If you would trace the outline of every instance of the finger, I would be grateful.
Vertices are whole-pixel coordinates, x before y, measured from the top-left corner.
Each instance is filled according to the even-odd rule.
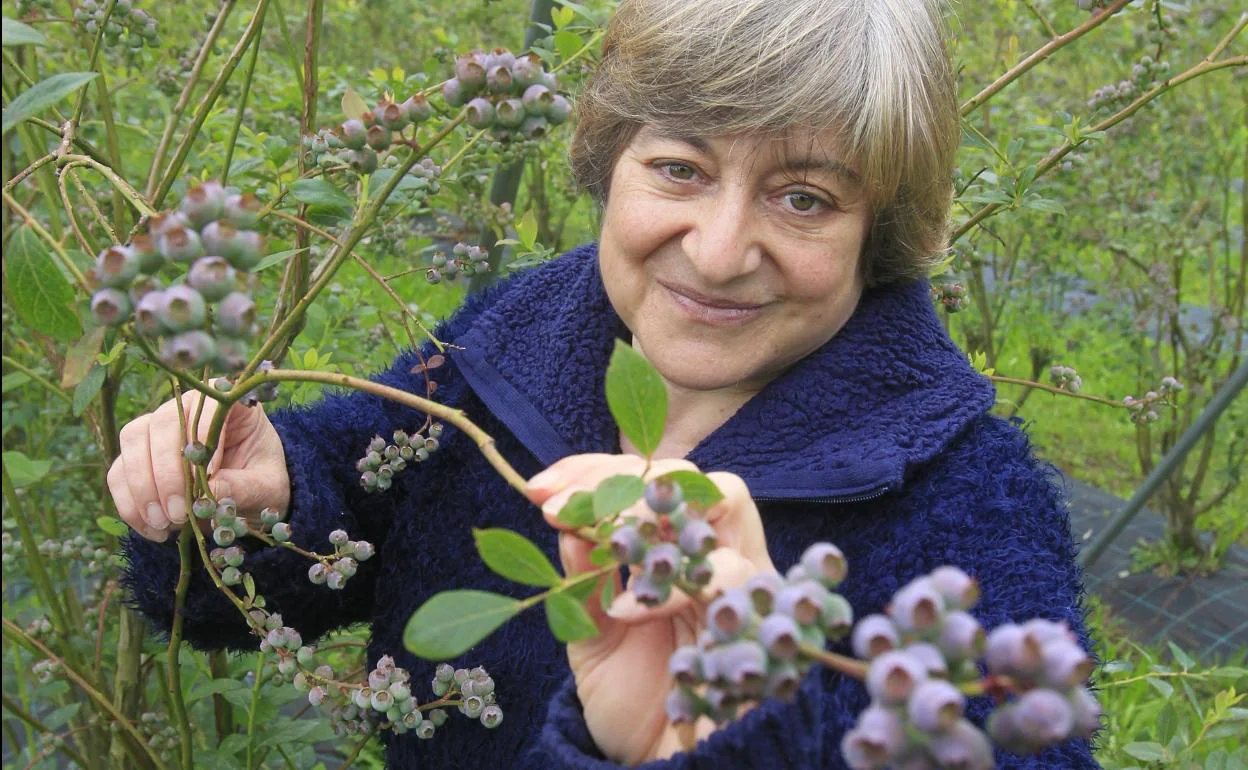
[[[153,414],[139,416],[125,425],[120,433],[120,455],[123,462],[126,480],[132,498],[140,517],[150,528],[158,530],[168,529],[169,523],[165,516],[156,484],[152,474],[148,429]]]
[[[125,523],[145,538],[157,542],[163,542],[168,536],[168,530],[152,529],[141,516],[131,494],[125,475],[124,464],[120,457],[111,465],[106,477],[108,486],[119,515]]]
[[[724,472],[712,472],[707,475],[721,491],[724,498],[707,510],[706,519],[717,531],[720,545],[739,550],[749,560],[767,569],[773,569],[760,514],[743,479],[735,474]]]
[[[239,512],[245,514],[255,514],[281,497],[273,481],[273,475],[263,470],[226,468],[218,471],[208,478],[209,488],[215,498],[232,497]]]
[[[188,505],[185,495],[186,479],[183,454],[185,443],[177,412],[177,402],[171,399],[157,409],[148,422],[148,448],[157,495],[164,514],[172,526],[180,526],[187,521]]]
[[[596,545],[569,533],[560,533],[559,538],[560,559],[565,575],[575,575],[597,569],[590,561],[589,555]],[[618,596],[622,591],[622,583],[618,569],[614,569],[602,577],[595,579],[596,587],[585,603],[585,607],[600,630],[604,629],[604,622],[611,620],[602,608],[601,595],[606,580],[610,580],[613,587],[613,595]]]
[[[534,504],[541,505],[552,495],[563,491],[573,484],[580,484],[579,488],[585,489],[586,475],[592,472],[602,478],[619,473],[627,473],[629,468],[635,468],[634,473],[639,473],[644,467],[644,458],[628,455],[616,455],[601,453],[588,453],[568,456],[558,461],[533,477],[527,483],[525,493]],[[603,468],[611,468],[611,472],[603,473]],[[596,486],[596,481],[587,488]]]
[[[694,599],[679,589],[673,589],[668,599],[657,607],[648,607],[638,602],[631,591],[626,591],[618,595],[607,613],[612,620],[628,625],[638,625],[668,618],[679,613],[687,611],[694,605]],[[740,552],[730,548],[720,547],[707,556],[712,568],[712,580],[701,592],[701,601],[705,602],[722,590],[742,585],[753,575],[764,570],[759,566],[747,559]]]

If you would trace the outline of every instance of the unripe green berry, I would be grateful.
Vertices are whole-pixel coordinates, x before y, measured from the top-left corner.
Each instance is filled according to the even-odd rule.
[[[217,219],[222,215],[226,194],[219,182],[209,180],[191,188],[181,202],[180,207],[181,211],[195,227],[202,227],[209,222]]]
[[[158,309],[158,317],[164,328],[174,333],[200,328],[204,323],[206,316],[206,304],[203,296],[193,288],[185,285],[175,285],[161,292],[162,302]]]
[[[212,361],[216,355],[216,343],[208,333],[201,330],[189,330],[166,339],[162,346],[160,354],[161,361],[172,368],[185,369],[198,368]]]
[[[134,249],[128,246],[111,246],[100,253],[96,262],[96,277],[104,287],[123,289],[139,274],[141,267],[141,261]]]
[[[274,539],[278,542],[287,542],[291,536],[291,530],[290,525],[286,522],[279,522],[273,526],[271,534]]]
[[[93,316],[98,322],[107,326],[118,326],[129,319],[131,307],[131,301],[126,292],[115,288],[105,288],[98,291],[93,295],[91,303],[91,311]]]
[[[230,546],[235,540],[237,536],[231,527],[220,526],[213,530],[213,539],[216,544],[222,547]]]
[[[258,221],[258,215],[263,206],[257,197],[249,192],[240,194],[234,193],[226,196],[223,207],[222,218],[239,230],[246,230],[255,227]]]
[[[162,231],[158,242],[160,251],[164,257],[172,261],[189,263],[204,255],[204,247],[197,232],[188,226],[174,225]]]
[[[220,578],[222,583],[228,586],[235,585],[241,582],[241,573],[236,567],[226,567],[221,573]]]
[[[432,117],[433,111],[431,106],[423,94],[417,93],[408,98],[403,104],[407,117],[412,124],[418,124],[427,120]]]
[[[196,465],[205,465],[211,457],[211,453],[205,445],[197,441],[192,441],[185,446],[183,450],[183,457],[189,462]]]
[[[360,150],[354,151],[349,154],[348,161],[351,166],[357,173],[364,174],[372,174],[378,167],[378,157],[375,151],[366,147]]]
[[[156,241],[150,235],[141,233],[134,236],[131,240],[129,247],[137,257],[139,261],[139,268],[141,273],[152,274],[158,271],[164,263],[164,258],[158,249]]]
[[[213,302],[220,300],[237,286],[237,277],[234,269],[223,256],[205,256],[194,262],[187,277],[187,284],[199,292],[206,301]]]

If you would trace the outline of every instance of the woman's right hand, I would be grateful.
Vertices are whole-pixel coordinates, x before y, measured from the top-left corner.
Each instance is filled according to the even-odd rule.
[[[172,398],[152,413],[138,416],[120,430],[120,454],[108,471],[107,482],[121,518],[145,538],[161,543],[187,521],[191,502],[185,498],[186,483],[182,453],[185,444],[179,424],[177,402]],[[290,482],[281,440],[261,406],[248,407],[236,402],[227,415],[215,454],[207,466],[209,489],[216,498],[232,496],[241,515],[254,527],[259,527],[259,510],[269,506],[285,514],[290,498]],[[190,426],[202,395],[193,391],[183,394],[183,408],[188,424],[185,435],[190,436]],[[203,441],[218,403],[207,398],[199,424],[198,440]]]

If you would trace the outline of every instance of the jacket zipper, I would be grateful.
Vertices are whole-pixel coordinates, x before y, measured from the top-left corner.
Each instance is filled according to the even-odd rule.
[[[757,502],[789,502],[835,504],[847,504],[861,502],[877,498],[887,494],[891,489],[891,485],[886,484],[868,492],[850,496],[828,497],[803,497],[799,498],[787,497],[757,497],[753,499]]]

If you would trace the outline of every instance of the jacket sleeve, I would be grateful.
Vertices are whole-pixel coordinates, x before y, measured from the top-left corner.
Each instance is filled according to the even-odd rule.
[[[242,570],[251,574],[270,611],[281,612],[283,623],[298,630],[308,642],[335,628],[371,619],[375,586],[386,556],[385,541],[398,506],[419,480],[420,465],[412,465],[395,477],[394,486],[385,494],[368,494],[361,489],[355,464],[375,434],[388,438],[397,427],[412,432],[424,423],[425,414],[379,397],[353,391],[326,394],[324,399],[308,407],[292,407],[275,411],[270,418],[282,441],[291,485],[291,501],[286,519],[292,527],[292,543],[308,551],[333,553],[328,536],[333,529],[345,529],[352,540],[369,540],[377,551],[339,591],[312,584],[306,575],[312,562],[291,550],[267,546],[251,537],[237,541],[247,553]],[[176,537],[157,544],[132,533],[123,543],[127,564],[121,581],[129,590],[129,602],[167,635],[172,625],[175,588],[180,568]],[[199,649],[255,649],[259,644],[237,608],[212,584],[196,548],[192,549],[191,581],[182,613],[184,638]],[[410,371],[420,360],[413,350],[400,355],[389,369],[371,378],[376,382],[421,395],[426,392],[424,376]],[[480,310],[500,291],[500,287],[474,296],[450,321],[436,331],[439,339],[453,339],[466,330]],[[439,382],[455,375],[450,361],[432,377]],[[437,351],[427,344],[422,352],[426,358]]]
[[[798,694],[790,704],[774,699],[763,702],[740,719],[722,727],[698,742],[692,750],[678,753],[667,759],[650,762],[635,767],[641,770],[762,770],[789,768],[818,768],[824,766],[826,749],[819,728],[824,711],[823,685],[819,675],[812,671],[804,680]],[[569,676],[552,701],[537,749],[551,770],[610,770],[626,767],[605,758],[596,746],[584,720],[573,677]]]

